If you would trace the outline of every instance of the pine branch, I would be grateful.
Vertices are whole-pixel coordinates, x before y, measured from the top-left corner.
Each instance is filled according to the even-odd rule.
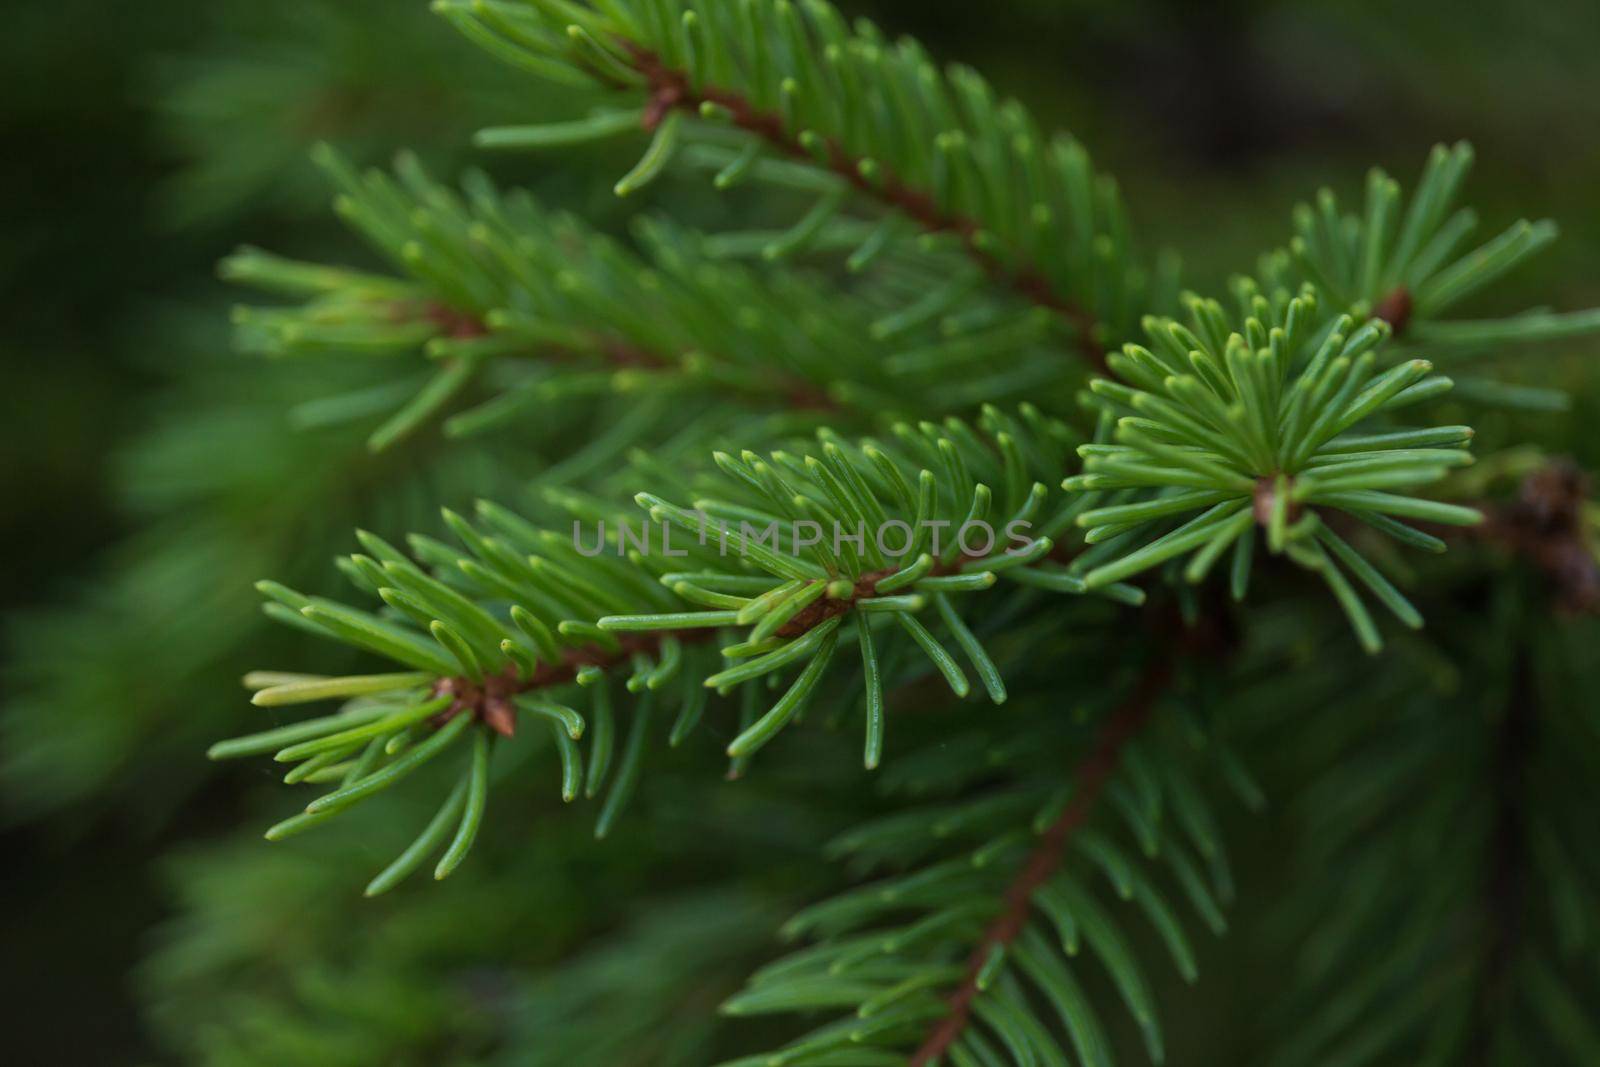
[[[1133,692],[1103,726],[1092,752],[1074,768],[1068,779],[1073,790],[1071,803],[1039,838],[1022,869],[1004,894],[1004,909],[973,948],[961,981],[948,1000],[950,1014],[934,1027],[909,1061],[909,1067],[925,1067],[939,1061],[968,1024],[974,1001],[980,993],[980,980],[996,951],[1004,952],[1022,931],[1034,906],[1034,894],[1051,879],[1060,865],[1070,836],[1086,821],[1121,758],[1123,749],[1143,728],[1157,699],[1168,685],[1171,675],[1171,661],[1163,660],[1144,671]]]
[[[479,507],[482,528],[445,512],[467,555],[429,538],[412,538],[412,551],[431,571],[371,533],[358,534],[367,551],[339,562],[351,581],[386,605],[375,614],[263,582],[267,612],[286,623],[378,653],[401,671],[330,679],[261,671],[247,678],[258,704],[276,706],[336,698],[349,701],[340,713],[220,743],[211,749],[214,759],[263,754],[298,764],[285,781],[336,782],[338,787],[268,833],[272,839],[307,830],[394,784],[456,743],[471,726],[475,755],[467,774],[395,876],[375,879],[377,893],[411,870],[443,832],[466,790],[482,796],[483,737],[515,733],[519,709],[549,725],[562,761],[564,798],[576,799],[583,762],[577,743],[594,723],[585,793],[593,795],[606,778],[612,757],[612,709],[604,678],[625,667],[640,704],[596,832],[605,833],[631,791],[645,744],[650,700],[680,704],[673,744],[695,729],[708,692],[751,688],[798,666],[801,671],[764,715],[752,701],[727,752],[739,766],[783,730],[816,695],[842,633],[856,635],[869,684],[866,765],[876,767],[884,735],[881,658],[914,646],[958,698],[971,689],[964,669],[917,615],[931,607],[996,704],[1006,700],[1005,681],[959,605],[1002,582],[1056,593],[1083,594],[1085,585],[1050,559],[1057,542],[1090,498],[1055,504],[1035,473],[1057,470],[1074,435],[1025,406],[1016,420],[990,408],[982,419],[983,436],[953,418],[943,428],[896,426],[894,444],[851,443],[825,430],[812,454],[718,454],[714,469],[688,476],[642,462],[647,472],[692,495],[690,508],[644,493],[637,498],[659,530],[659,555],[650,525],[630,533],[624,515],[596,498],[552,491],[550,506],[574,520],[569,539],[487,503]],[[572,684],[593,694],[589,719],[563,701]],[[1124,603],[1140,603],[1141,591],[1113,584],[1103,594]],[[583,522],[597,523],[599,540],[589,549],[579,537]],[[884,538],[898,526],[906,543],[895,549]],[[708,644],[721,641],[721,666]],[[673,527],[690,535],[673,545]]]
[[[1360,319],[1370,317],[1388,323],[1394,336],[1426,348],[1431,356],[1467,358],[1485,346],[1548,341],[1586,335],[1600,330],[1600,308],[1560,314],[1541,310],[1490,320],[1450,321],[1445,315],[1458,304],[1479,293],[1547,247],[1558,236],[1554,222],[1520,220],[1476,249],[1463,252],[1461,246],[1478,225],[1475,211],[1454,206],[1474,160],[1471,146],[1462,141],[1453,146],[1435,145],[1407,204],[1398,182],[1376,167],[1368,173],[1362,211],[1343,213],[1332,189],[1321,188],[1313,203],[1298,203],[1293,212],[1294,235],[1287,249],[1263,257],[1260,274],[1265,284],[1292,289],[1307,282],[1314,285],[1333,309]],[[1532,407],[1552,402],[1548,391],[1523,392],[1488,382],[1475,384],[1475,393],[1484,401]]]
[[[1069,1062],[1108,1067],[1113,1061],[1107,1029],[1081,983],[1091,955],[1097,957],[1140,1030],[1150,1059],[1162,1063],[1165,1046],[1151,991],[1123,923],[1136,914],[1151,923],[1186,982],[1198,978],[1193,948],[1157,877],[1168,873],[1207,926],[1219,935],[1226,925],[1217,901],[1231,899],[1232,881],[1214,817],[1193,775],[1227,762],[1226,746],[1182,706],[1155,718],[1150,707],[1167,689],[1171,665],[1149,664],[1091,732],[1070,725],[1058,714],[1008,722],[1003,741],[957,736],[891,764],[883,788],[922,798],[948,796],[870,821],[837,837],[830,851],[865,872],[884,865],[894,872],[809,906],[784,926],[785,936],[806,936],[813,942],[763,967],[722,1010],[735,1016],[840,1009],[846,1012],[770,1052],[734,1060],[723,1067],[752,1067],[767,1063],[910,1063]],[[1091,750],[1068,779],[1060,772],[1062,746],[1087,734]],[[1102,650],[1073,665],[1103,680],[1108,655]],[[1187,850],[1198,847],[1209,878]],[[1240,794],[1260,801],[1252,785]]]
[[[1076,520],[1097,549],[1077,562],[1090,589],[1187,555],[1186,580],[1197,583],[1231,549],[1233,595],[1242,600],[1250,579],[1256,526],[1263,530],[1268,548],[1323,576],[1369,652],[1381,649],[1379,632],[1340,565],[1408,626],[1421,626],[1421,616],[1397,589],[1330,529],[1319,513],[1341,510],[1405,543],[1441,551],[1444,543],[1399,521],[1411,517],[1464,527],[1482,521],[1479,512],[1398,492],[1440,481],[1450,469],[1470,463],[1471,428],[1461,426],[1360,433],[1370,420],[1449,390],[1450,379],[1431,376],[1432,364],[1415,358],[1379,372],[1378,357],[1390,330],[1378,319],[1359,326],[1346,314],[1324,321],[1315,290],[1265,296],[1248,279],[1235,282],[1239,308],[1232,318],[1218,302],[1189,298],[1189,325],[1152,318],[1145,323],[1152,349],[1130,344],[1109,363],[1125,384],[1099,378],[1090,383],[1095,403],[1116,422],[1115,442],[1080,445],[1086,471],[1063,482],[1069,490],[1145,490],[1133,500],[1085,511]],[[1175,516],[1194,516],[1175,527]]]
[[[872,23],[859,19],[852,29],[828,3],[754,0],[707,8],[686,3],[520,4],[442,0],[434,7],[477,43],[531,71],[579,72],[639,104],[556,125],[486,129],[478,143],[498,147],[546,147],[620,136],[631,118],[653,136],[649,149],[616,190],[629,195],[660,174],[686,140],[697,141],[695,157],[716,162],[719,188],[759,179],[817,195],[816,207],[767,253],[787,256],[853,227],[836,218],[846,191],[893,212],[861,242],[850,264],[860,270],[894,240],[896,218],[910,219],[935,246],[942,237],[1015,296],[1048,312],[1069,329],[1076,345],[1094,364],[1152,301],[1149,278],[1132,262],[1127,219],[1113,181],[1093,171],[1081,146],[1065,135],[1047,138],[1020,103],[998,100],[978,73],[957,65],[942,73],[914,41],[888,42]]]
[[[1080,351],[1096,369],[1104,370],[1105,350],[1099,339],[1100,327],[1092,314],[1073,300],[1056,292],[1051,282],[1037,266],[1024,262],[1008,267],[982,246],[981,227],[974,219],[949,212],[927,191],[916,189],[868,157],[851,155],[835,138],[826,137],[810,149],[786,129],[782,114],[760,110],[738,92],[709,85],[695,88],[687,71],[670,68],[657,53],[626,39],[621,43],[633,68],[646,78],[649,102],[640,120],[645,131],[654,132],[667,113],[676,108],[698,115],[707,106],[725,110],[732,124],[757,136],[785,156],[812,164],[820,154],[825,160],[824,166],[864,195],[905,214],[930,234],[950,233],[959,239],[962,249],[991,276],[1003,282],[1029,302],[1058,314],[1073,327]]]
[[[862,425],[895,411],[923,415],[1041,390],[1056,377],[1049,367],[1016,357],[1046,334],[1045,324],[1028,317],[984,321],[926,339],[901,329],[892,340],[875,332],[873,303],[796,272],[773,267],[759,273],[705,256],[703,239],[657,220],[638,219],[634,228],[645,255],[596,233],[570,216],[548,212],[525,194],[501,195],[482,175],[468,174],[461,194],[432,181],[411,156],[400,157],[396,180],[375,170],[359,176],[330,149],[317,154],[339,187],[339,213],[408,277],[399,278],[293,261],[247,247],[222,263],[227,279],[306,301],[299,307],[243,307],[235,310],[239,348],[274,357],[382,358],[407,378],[418,368],[411,356],[420,348],[436,371],[420,385],[397,379],[401,398],[369,389],[305,405],[319,423],[366,418],[399,403],[369,439],[374,450],[391,447],[440,415],[475,384],[489,396],[443,420],[447,437],[467,436],[518,422],[556,405],[613,397],[633,401],[623,414],[638,423],[656,397],[718,399],[752,413],[786,411],[807,419],[829,412]],[[686,420],[680,403],[655,417],[673,427]]]
[[[837,367],[813,354],[822,345],[814,319],[820,295],[795,279],[786,286],[791,311],[799,310],[800,339],[747,368],[762,339],[744,322],[744,338],[723,326],[750,280],[731,268],[694,270],[681,236],[660,225],[643,227],[656,252],[656,269],[667,269],[678,283],[666,286],[644,261],[568,217],[552,216],[526,196],[501,197],[481,175],[468,176],[465,199],[430,179],[411,156],[400,157],[397,182],[374,170],[361,177],[326,146],[316,156],[340,189],[339,212],[409,278],[400,279],[292,261],[247,247],[221,264],[223,277],[308,301],[301,308],[238,308],[234,314],[242,349],[271,356],[400,356],[422,348],[437,371],[371,435],[373,450],[390,447],[427,423],[490,367],[522,359],[532,373],[497,384],[489,401],[446,421],[446,432],[460,436],[507,423],[537,405],[596,394],[680,390],[694,382],[764,404],[819,411],[838,407],[824,386]],[[318,401],[318,418],[369,416],[372,406],[370,390],[348,398],[330,397]],[[833,373],[855,405],[882,400],[866,362],[854,377]],[[809,357],[809,364],[785,368],[797,355]],[[831,309],[837,315],[850,305],[834,299]]]
[[[1451,388],[1426,359],[1388,361],[1391,337],[1461,355],[1496,341],[1568,338],[1600,327],[1595,311],[1452,323],[1442,317],[1554,238],[1553,224],[1524,222],[1463,257],[1471,212],[1449,213],[1471,153],[1437,149],[1403,217],[1397,183],[1373,171],[1362,216],[1341,215],[1331,192],[1297,209],[1291,245],[1235,286],[1237,313],[1191,295],[1188,325],[1147,316],[1159,288],[1135,262],[1118,190],[1070,137],[1045,138],[1028,112],[961,66],[942,73],[913,41],[890,45],[869,22],[852,28],[824,1],[441,0],[437,9],[486,49],[553,81],[593,83],[625,104],[554,125],[483,130],[486,147],[563,147],[645,131],[650,144],[614,191],[637,193],[680,158],[716,166],[719,189],[752,179],[815,198],[789,230],[698,239],[645,223],[648,260],[469,177],[464,201],[403,161],[400,182],[343,172],[342,210],[411,275],[402,281],[247,255],[230,269],[310,298],[300,309],[241,313],[242,335],[263,351],[429,352],[439,371],[373,435],[380,448],[437,416],[472,380],[513,375],[508,391],[445,425],[470,432],[587,396],[649,392],[609,444],[641,444],[644,423],[702,444],[715,429],[659,400],[688,393],[868,420],[891,406],[921,419],[1060,377],[1047,353],[1058,332],[1122,382],[1092,382],[1093,441],[1025,406],[1015,420],[986,407],[977,431],[957,420],[897,424],[890,445],[823,432],[804,448],[714,453],[715,469],[687,469],[641,448],[638,503],[660,528],[698,535],[669,565],[602,527],[595,551],[488,504],[475,523],[445,515],[463,550],[418,536],[407,554],[368,534],[340,569],[384,606],[369,613],[264,582],[274,618],[379,655],[400,669],[354,676],[251,675],[260,705],[340,700],[336,713],[215,745],[213,756],[276,754],[289,782],[336,783],[268,837],[312,829],[463,744],[471,750],[432,821],[367,890],[384,893],[442,849],[435,878],[457,870],[483,825],[495,742],[529,720],[549,729],[566,801],[608,787],[595,832],[604,835],[635,790],[658,706],[678,709],[672,744],[694,731],[711,692],[742,697],[729,755],[737,773],[836,683],[839,647],[858,645],[867,768],[883,752],[886,688],[923,674],[964,699],[971,666],[993,705],[1009,700],[1005,667],[1043,621],[1037,591],[1143,601],[1124,580],[1159,566],[1196,584],[1230,551],[1234,597],[1245,597],[1257,540],[1323,578],[1369,653],[1382,642],[1357,585],[1414,629],[1419,610],[1323,517],[1337,511],[1411,546],[1442,551],[1443,540],[1401,519],[1472,525],[1476,511],[1415,495],[1471,461],[1466,426],[1394,429],[1387,417]],[[1180,744],[1160,749],[1150,712],[1173,678],[1160,658],[1107,717],[1067,784],[1054,757],[1075,725],[1044,714],[1009,721],[1005,758],[929,761],[951,801],[877,820],[841,836],[837,851],[904,872],[807,908],[788,928],[820,942],[761,971],[729,1013],[843,1008],[850,1012],[757,1063],[910,1063],[1066,1063],[1063,1038],[1089,1067],[1109,1067],[1109,1042],[1073,971],[1080,935],[1101,961],[1158,1063],[1165,1051],[1150,992],[1116,917],[1087,888],[1098,876],[1151,923],[1185,979],[1195,978],[1193,950],[1151,874],[1170,874],[1214,932],[1233,884],[1215,820],[1189,773],[1210,734],[1198,715]],[[1348,926],[1385,947],[1373,978],[1322,1004],[1299,1040],[1307,1058],[1334,1044],[1353,1061],[1397,1048],[1445,1063],[1469,1031],[1439,1006],[1513,1011],[1519,979],[1543,984],[1537,1007],[1570,1049],[1597,1045],[1525,934],[1534,866],[1580,904],[1593,896],[1558,833],[1525,818],[1537,776],[1529,710],[1504,717],[1491,771],[1497,805],[1489,836],[1491,942],[1480,969],[1431,967],[1453,949],[1461,862],[1446,852],[1470,789],[1415,806],[1413,774],[1453,752],[1438,683],[1402,662],[1392,688],[1406,697],[1376,765],[1336,766],[1331,813],[1358,817],[1310,840],[1331,855],[1350,845],[1374,892]],[[1548,515],[1518,516],[1497,533],[1594,603],[1600,578],[1569,499]],[[852,245],[851,270],[879,266],[851,293],[784,269],[742,273],[723,260],[754,251],[770,262]],[[921,528],[984,525],[993,516],[1031,529],[1022,547],[929,544]],[[546,492],[544,519],[620,520],[608,483],[591,496]],[[610,686],[622,671],[636,700],[620,750]],[[1551,403],[1551,393],[1478,382],[1475,395]],[[1532,689],[1533,656],[1517,645],[1512,696]],[[324,410],[371,415],[371,395],[333,399]],[[1414,836],[1362,832],[1376,811]],[[1109,353],[1141,320],[1152,344]],[[900,555],[880,541],[892,521],[911,532]],[[1360,937],[1323,950],[1324,976]],[[1352,1035],[1350,1005],[1380,1013]],[[1114,700],[1100,661],[1088,689]],[[1105,635],[1105,617],[1060,614]],[[1422,894],[1391,875],[1412,862]],[[801,523],[833,532],[832,542],[801,537]],[[1084,471],[1061,479],[1075,445]],[[881,219],[842,218],[858,202]],[[1347,666],[1338,681],[1383,673]]]

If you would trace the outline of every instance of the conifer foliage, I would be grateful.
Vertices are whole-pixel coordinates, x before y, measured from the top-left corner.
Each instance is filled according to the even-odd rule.
[[[1482,1041],[1505,1063],[1594,1062],[1592,934],[1600,877],[1574,811],[1600,748],[1593,709],[1572,708],[1544,781],[1521,757],[1556,678],[1578,675],[1560,628],[1600,603],[1594,510],[1582,476],[1469,426],[1489,409],[1558,410],[1565,394],[1472,376],[1483,351],[1600,332],[1597,310],[1454,317],[1556,237],[1554,223],[1521,221],[1472,249],[1475,211],[1458,205],[1473,155],[1466,145],[1433,149],[1411,194],[1375,169],[1353,213],[1326,190],[1292,212],[1291,232],[1214,298],[1179,287],[1176,257],[1140,247],[1115,179],[978,74],[818,0],[435,0],[434,11],[491,56],[586,103],[559,120],[480,130],[475,145],[553,169],[586,145],[638,150],[612,187],[632,213],[623,234],[473,172],[447,186],[402,153],[392,171],[364,170],[319,147],[339,217],[388,264],[385,274],[243,248],[221,264],[225,279],[268,295],[233,314],[238,348],[279,361],[380,366],[376,379],[302,403],[301,420],[355,426],[373,453],[503,438],[540,456],[527,491],[441,513],[444,528],[396,542],[364,528],[338,564],[352,603],[264,578],[258,585],[270,619],[353,652],[355,672],[315,675],[278,662],[243,679],[271,722],[211,746],[211,758],[276,762],[293,792],[268,840],[403,823],[367,876],[366,895],[469,892],[402,883],[425,868],[438,880],[562,836],[572,811],[523,818],[532,796],[588,809],[597,856],[643,834],[714,760],[735,788],[789,790],[786,809],[836,816],[827,869],[785,890],[787,955],[750,933],[749,916],[675,904],[638,942],[694,983],[701,950],[674,915],[730,938],[703,959],[730,1031],[728,1067],[1179,1063],[1160,996],[1198,980],[1207,943],[1257,916],[1236,916],[1227,830],[1272,799],[1311,798],[1293,809],[1301,886],[1276,921],[1307,940],[1274,1022],[1283,1063],[1451,1062]],[[577,962],[571,1003],[522,1039],[581,1058],[620,978],[616,966]],[[784,225],[701,233],[673,214],[713,192],[792,212]],[[1474,847],[1413,899],[1442,825]],[[728,881],[760,883],[728,834]],[[656,1010],[662,1049],[680,1020]]]

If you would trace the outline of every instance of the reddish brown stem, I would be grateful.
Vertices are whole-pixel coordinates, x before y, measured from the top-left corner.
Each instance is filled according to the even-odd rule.
[[[490,331],[482,320],[471,314],[457,309],[437,300],[425,301],[420,311],[420,317],[438,328],[444,336],[453,339],[468,339],[487,335]],[[396,310],[396,318],[410,318],[414,313],[412,304],[403,303]]]
[[[617,634],[618,648],[614,650],[592,645],[564,649],[559,663],[540,663],[532,676],[522,679],[512,665],[478,683],[461,676],[441,678],[434,684],[434,696],[453,696],[452,703],[432,720],[436,727],[463,713],[505,736],[512,736],[516,728],[512,698],[534,690],[570,683],[584,667],[592,666],[607,670],[626,662],[637,653],[655,654],[669,637],[686,644],[708,641],[716,634],[715,628],[687,628],[652,632]]]
[[[1072,326],[1083,354],[1098,370],[1105,371],[1105,351],[1097,335],[1097,321],[1084,307],[1056,291],[1047,276],[1036,265],[1007,266],[978,243],[979,224],[972,219],[946,211],[929,193],[911,186],[890,171],[880,168],[878,178],[870,180],[862,173],[862,158],[849,153],[835,138],[827,137],[821,143],[822,165],[861,192],[904,213],[929,232],[955,234],[966,253],[990,275],[1004,282],[1030,303],[1050,309]],[[706,102],[727,110],[734,125],[756,135],[783,154],[814,163],[820,162],[786,127],[781,115],[757,108],[740,93],[709,85],[696,90],[684,72],[667,66],[656,53],[628,40],[618,42],[629,54],[632,64],[647,80],[650,96],[642,119],[646,130],[654,129],[672,108],[696,111]]]
[[[1153,705],[1171,679],[1171,662],[1163,661],[1144,671],[1131,695],[1106,721],[1091,752],[1077,765],[1072,776],[1073,795],[1067,808],[1043,833],[1018,874],[1005,893],[1003,910],[990,924],[969,955],[963,979],[948,999],[949,1013],[940,1019],[909,1061],[908,1067],[926,1067],[944,1054],[960,1036],[970,1019],[981,973],[995,948],[1009,946],[1026,927],[1034,893],[1047,883],[1061,865],[1068,841],[1089,817],[1129,742],[1138,735],[1150,716]]]

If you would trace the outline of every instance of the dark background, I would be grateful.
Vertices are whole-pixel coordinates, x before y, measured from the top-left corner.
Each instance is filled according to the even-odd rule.
[[[357,14],[324,18],[341,0],[289,2],[266,14],[253,2],[123,5],[60,0],[10,7],[0,58],[0,352],[5,373],[0,534],[5,556],[5,608],[16,634],[41,606],[72,603],[116,564],[119,546],[161,510],[130,488],[127,446],[158,425],[195,358],[227,361],[226,294],[212,273],[215,260],[243,239],[303,248],[337,241],[304,151],[322,136],[372,160],[411,144],[438,162],[471,158],[465,141],[478,123],[537,112],[544,89],[503,76],[414,2],[356,3]],[[1073,129],[1122,184],[1145,241],[1177,247],[1200,288],[1253,264],[1252,256],[1283,239],[1290,205],[1326,182],[1350,198],[1373,163],[1411,183],[1431,143],[1468,137],[1479,152],[1468,194],[1491,233],[1524,213],[1555,216],[1564,238],[1495,298],[1507,310],[1535,301],[1567,308],[1600,304],[1600,62],[1600,6],[1589,2],[1226,3],[1012,0],[842,4],[923,39],[937,56],[970,62],[1053,124]],[[30,804],[27,779],[7,787],[0,979],[8,1063],[111,1063],[151,1058],[130,974],[147,946],[147,929],[173,906],[151,863],[180,842],[230,824],[237,801],[225,784],[194,784],[182,805],[126,803],[147,788],[126,775],[104,799],[87,792]],[[27,672],[27,644],[12,639],[5,699]],[[1536,361],[1508,376],[1532,384],[1550,371]],[[140,699],[158,701],[171,679],[153,675]],[[252,90],[240,67],[271,72]],[[91,644],[80,671],[97,670]],[[216,663],[221,676],[249,664]]]

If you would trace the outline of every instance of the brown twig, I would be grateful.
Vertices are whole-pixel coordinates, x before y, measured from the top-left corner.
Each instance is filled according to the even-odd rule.
[[[395,318],[406,318],[419,317],[437,328],[443,336],[453,339],[466,339],[484,336],[490,332],[486,324],[477,316],[461,311],[439,300],[423,301],[419,311],[411,302],[400,302],[395,309]]]
[[[686,628],[671,630],[618,634],[616,650],[593,645],[564,649],[559,663],[541,662],[530,677],[522,679],[511,665],[479,682],[460,676],[440,678],[433,686],[433,696],[452,696],[452,703],[431,720],[437,727],[464,713],[503,736],[513,736],[515,729],[514,697],[534,690],[571,683],[583,668],[591,666],[606,670],[628,661],[634,654],[655,654],[669,637],[686,644],[708,641],[717,633],[713,628]]]
[[[1070,804],[1040,837],[1021,870],[1006,891],[1002,913],[992,921],[971,952],[962,981],[948,999],[949,1013],[941,1018],[909,1061],[908,1067],[925,1067],[941,1057],[962,1033],[969,1020],[977,994],[979,977],[995,947],[1006,947],[1020,935],[1026,925],[1034,893],[1049,881],[1061,864],[1068,841],[1091,814],[1100,794],[1118,765],[1126,745],[1136,737],[1148,719],[1155,701],[1171,681],[1172,665],[1164,659],[1143,672],[1132,693],[1105,723],[1090,754],[1076,766],[1072,776],[1073,792]]]
[[[1003,281],[1027,301],[1055,312],[1074,329],[1082,352],[1097,370],[1105,371],[1105,350],[1097,334],[1098,323],[1086,308],[1055,290],[1048,277],[1034,264],[1009,267],[978,243],[979,225],[975,220],[948,212],[927,192],[912,187],[893,173],[881,168],[878,178],[870,180],[863,174],[861,158],[852,155],[832,136],[822,140],[823,165],[859,191],[904,213],[929,232],[954,234],[967,254],[992,276]],[[727,110],[734,125],[752,133],[786,155],[815,163],[818,158],[787,130],[780,114],[759,109],[739,93],[710,85],[695,89],[685,73],[667,66],[658,54],[634,42],[619,40],[635,69],[647,79],[649,95],[643,118],[644,128],[652,131],[672,109],[696,110],[706,102]]]

